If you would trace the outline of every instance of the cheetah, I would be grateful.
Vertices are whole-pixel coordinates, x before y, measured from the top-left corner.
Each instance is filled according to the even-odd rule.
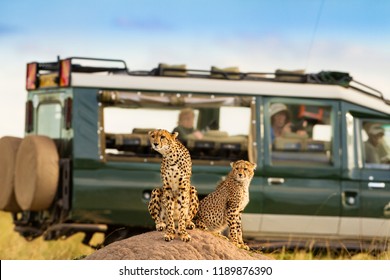
[[[167,214],[164,207],[162,203],[163,188],[159,187],[161,188],[156,188],[152,190],[151,197],[148,207],[149,212],[155,221],[157,230],[161,231],[165,230],[167,222]],[[190,193],[190,202],[193,202],[188,209],[188,219],[186,222],[186,229],[194,229],[195,225],[192,220],[197,212],[199,202],[196,188],[193,186],[191,186]],[[180,212],[177,203],[174,203],[174,212],[173,216],[176,223],[178,222]]]
[[[187,242],[192,240],[186,229],[192,229],[196,227],[192,221],[197,211],[199,203],[195,187],[191,186],[192,164],[190,154],[186,147],[177,139],[178,133],[176,132],[171,134],[166,130],[160,129],[149,132],[149,137],[152,148],[162,155],[161,170],[161,176],[163,185],[162,188],[157,188],[152,191],[151,199],[147,208],[156,224],[156,228],[159,232],[165,230],[164,238],[167,242],[173,240],[175,236],[175,218],[177,221],[178,232],[182,241]]]
[[[249,250],[249,248],[243,241],[241,219],[242,212],[248,203],[249,201],[249,186],[254,174],[257,164],[242,160],[239,160],[230,164],[232,168],[226,179],[219,183],[215,191],[209,194],[203,199],[200,202],[198,212],[194,220],[197,227],[201,229],[210,231],[221,235],[221,231],[229,225],[229,238],[237,247]]]

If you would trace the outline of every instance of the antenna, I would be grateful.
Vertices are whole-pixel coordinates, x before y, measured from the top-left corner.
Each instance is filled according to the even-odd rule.
[[[321,1],[317,15],[313,31],[309,45],[305,68],[305,71],[307,71],[308,66],[312,51],[314,43],[314,39],[315,39],[321,16],[325,0],[321,0]]]

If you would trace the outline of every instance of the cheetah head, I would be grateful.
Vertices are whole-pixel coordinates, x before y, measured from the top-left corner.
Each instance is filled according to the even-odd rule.
[[[248,161],[243,160],[239,160],[235,162],[231,162],[230,166],[231,164],[232,169],[230,173],[231,176],[237,181],[245,181],[250,180],[253,178],[254,174],[254,170],[255,170],[257,165]]]
[[[160,129],[152,131],[149,131],[149,138],[152,148],[161,154],[164,155],[176,141],[176,137],[179,136],[177,132],[171,134],[166,130]]]

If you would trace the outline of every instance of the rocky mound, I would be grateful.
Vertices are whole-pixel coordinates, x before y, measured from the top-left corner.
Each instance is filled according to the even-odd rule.
[[[182,241],[177,237],[172,242],[167,242],[163,240],[163,232],[154,231],[131,237],[130,238],[115,242],[93,253],[85,258],[88,260],[263,260],[269,258],[259,253],[240,249],[224,238],[218,237],[208,232],[196,229],[189,232],[192,238],[190,242],[186,243]]]

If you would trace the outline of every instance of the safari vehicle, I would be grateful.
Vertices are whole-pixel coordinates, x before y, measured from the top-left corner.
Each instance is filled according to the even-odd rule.
[[[104,243],[154,229],[154,224],[147,210],[147,205],[152,189],[161,185],[159,154],[149,147],[148,130],[162,128],[171,131],[176,127],[180,110],[191,107],[195,115],[195,127],[204,136],[200,139],[190,135],[185,141],[193,161],[192,184],[196,187],[201,198],[214,190],[218,181],[229,172],[231,162],[242,158],[258,164],[250,189],[250,201],[243,215],[244,239],[249,240],[261,240],[267,244],[282,240],[286,244],[321,244],[359,248],[380,244],[384,249],[388,246],[390,234],[390,163],[386,158],[390,156],[390,105],[380,92],[355,81],[347,73],[325,72],[310,74],[278,70],[274,73],[242,73],[237,68],[221,69],[214,67],[207,71],[186,69],[185,65],[172,66],[163,64],[149,71],[130,71],[123,60],[115,60],[72,57],[47,63],[33,62],[27,65],[26,87],[27,91],[25,135],[23,139],[5,137],[0,140],[1,209],[12,214],[16,231],[29,240],[41,236],[47,240],[53,240],[80,232],[86,233],[83,243],[88,244],[94,233],[102,232],[107,236]],[[290,130],[278,136],[273,132],[271,117],[282,109],[289,112]],[[373,129],[379,145],[366,150]],[[376,162],[369,161],[374,152],[382,153]]]

